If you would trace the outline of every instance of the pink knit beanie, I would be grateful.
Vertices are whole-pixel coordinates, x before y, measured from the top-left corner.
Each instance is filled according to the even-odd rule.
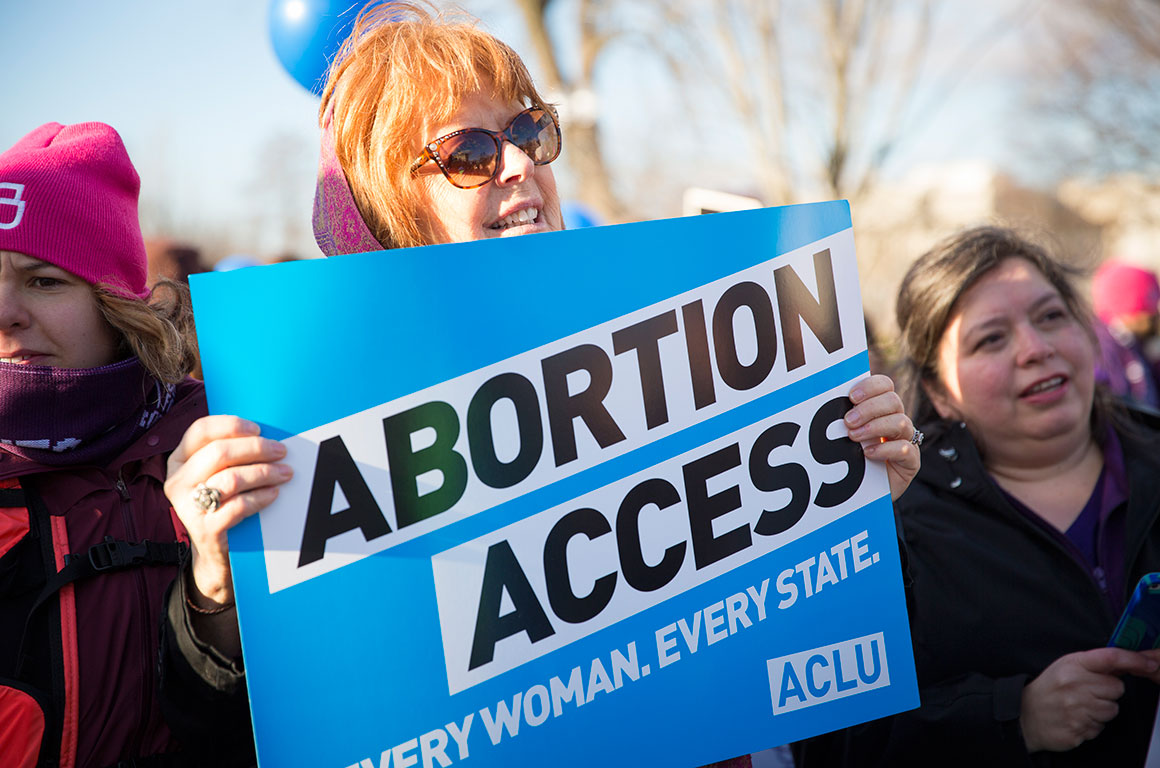
[[[1155,274],[1148,270],[1120,262],[1109,261],[1102,264],[1093,276],[1092,291],[1093,309],[1102,322],[1108,323],[1124,315],[1157,312],[1160,301],[1160,285]]]
[[[15,251],[55,265],[93,284],[101,282],[123,296],[147,299],[147,258],[139,223],[137,206],[140,181],[118,133],[106,124],[93,122],[65,126],[52,122],[37,128],[0,156],[0,250]]]

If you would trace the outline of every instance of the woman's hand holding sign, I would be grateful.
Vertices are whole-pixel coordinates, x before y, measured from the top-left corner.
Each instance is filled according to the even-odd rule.
[[[894,383],[888,376],[877,374],[857,383],[851,390],[849,396],[855,407],[846,413],[845,420],[850,438],[860,443],[866,458],[885,463],[888,475],[892,499],[896,499],[904,492],[920,468],[920,447],[923,436],[904,412],[901,399],[894,390]]]
[[[206,631],[220,635],[226,647],[238,656],[237,625],[232,612],[227,619],[221,618],[234,603],[234,593],[229,559],[228,530],[244,519],[270,505],[278,496],[278,487],[293,475],[291,467],[276,462],[285,456],[286,447],[276,441],[260,437],[258,425],[236,417],[215,415],[201,418],[192,424],[168,460],[168,477],[164,490],[189,534],[192,554],[192,584],[187,585],[187,595],[193,614]]]

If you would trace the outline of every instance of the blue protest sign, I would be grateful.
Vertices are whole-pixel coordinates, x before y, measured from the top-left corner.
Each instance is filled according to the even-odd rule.
[[[919,704],[886,474],[844,435],[845,395],[869,368],[849,210],[844,201],[358,255],[192,277],[194,302],[211,412],[244,415],[284,442],[296,473],[272,507],[231,531],[230,546],[259,760],[262,765],[379,768],[592,764],[698,766],[911,708]]]

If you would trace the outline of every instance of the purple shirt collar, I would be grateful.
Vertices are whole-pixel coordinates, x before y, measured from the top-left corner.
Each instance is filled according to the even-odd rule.
[[[1099,565],[1106,575],[1109,593],[1117,610],[1121,609],[1125,598],[1125,507],[1128,500],[1128,483],[1122,446],[1117,434],[1109,427],[1103,444],[1104,462],[1102,489],[1098,503],[1098,525],[1096,529],[1096,551]],[[1119,509],[1119,514],[1112,514]]]
[[[1128,499],[1128,484],[1121,442],[1113,429],[1108,428],[1102,447],[1104,462],[1100,477],[1083,510],[1064,535],[1027,506],[996,484],[1015,509],[1061,541],[1090,572],[1116,611],[1121,610],[1124,604],[1125,570],[1124,536],[1125,518],[1123,508]]]

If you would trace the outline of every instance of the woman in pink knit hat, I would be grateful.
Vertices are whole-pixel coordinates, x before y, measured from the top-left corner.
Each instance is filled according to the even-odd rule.
[[[118,134],[106,124],[49,124],[30,133],[0,157],[0,762],[5,768],[214,765],[248,764],[253,759],[243,687],[227,565],[223,566],[224,528],[270,502],[284,476],[279,443],[258,438],[256,426],[228,417],[207,417],[203,386],[189,377],[197,353],[185,287],[165,281],[151,292],[146,285],[147,260],[137,215],[139,180]],[[211,528],[203,511],[221,505]]]
[[[1155,273],[1150,270],[1113,260],[1102,263],[1092,278],[1092,307],[1099,321],[1094,326],[1100,353],[1096,369],[1096,380],[1106,385],[1111,392],[1140,406],[1160,409],[1160,382],[1157,378],[1157,369],[1154,347],[1160,322],[1160,284]]]

